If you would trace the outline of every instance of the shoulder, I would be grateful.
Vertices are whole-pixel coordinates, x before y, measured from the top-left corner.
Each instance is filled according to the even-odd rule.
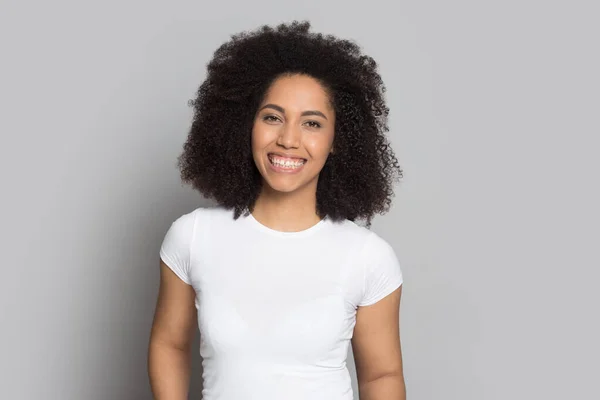
[[[375,232],[369,230],[369,234],[366,239],[364,253],[370,256],[375,258],[379,255],[387,254],[394,251],[392,246],[389,241],[385,239],[381,236]]]
[[[210,221],[215,215],[222,213],[220,210],[210,207],[200,207],[179,216],[172,221],[166,235],[165,241],[169,243],[177,243],[181,246],[190,245],[193,241],[197,232],[201,229],[207,228]]]
[[[345,241],[350,240],[355,243],[358,242],[365,242],[372,232],[368,229],[360,225],[353,221],[347,220],[337,221],[331,223],[333,235],[339,238],[341,238]]]
[[[362,269],[367,266],[384,260],[388,260],[395,256],[394,250],[388,241],[378,234],[373,231],[350,220],[336,222],[331,224],[332,228],[328,232],[328,237],[326,242],[333,250],[337,249],[351,256],[353,260],[352,263]]]
[[[368,255],[372,255],[382,251],[387,251],[392,248],[389,242],[375,232],[350,220],[344,220],[344,221],[333,223],[333,227],[334,235],[347,243],[352,243],[353,246],[358,246],[357,249]]]
[[[340,237],[346,246],[352,246],[358,253],[358,260],[363,266],[367,266],[382,263],[395,263],[397,259],[395,251],[390,242],[375,232],[352,221],[347,220],[336,225],[336,236]]]
[[[198,267],[198,254],[204,254],[206,250],[207,245],[205,241],[207,232],[213,227],[225,225],[220,222],[231,216],[231,212],[219,207],[199,207],[178,217],[173,221],[164,237],[160,250],[160,256],[164,263],[170,268],[186,283],[191,284],[195,271]],[[213,219],[222,219],[220,221]]]
[[[224,219],[230,217],[231,219],[232,212],[219,206],[210,207],[204,206],[195,209],[179,216],[173,222],[174,225],[193,227],[199,224],[204,225],[215,219]]]
[[[377,233],[352,221],[348,220],[334,224],[334,236],[337,242],[347,252],[350,258],[352,286],[356,291],[353,298],[356,305],[361,306],[373,304],[387,295],[402,284],[402,273],[396,253],[389,242]]]
[[[361,255],[361,261],[363,266],[364,278],[363,297],[359,305],[364,306],[374,304],[402,285],[403,281],[403,275],[399,260],[395,251],[390,243],[375,232],[371,232],[367,239]]]

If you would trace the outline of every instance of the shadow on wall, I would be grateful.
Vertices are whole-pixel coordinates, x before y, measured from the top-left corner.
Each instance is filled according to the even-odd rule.
[[[90,270],[85,282],[76,289],[81,292],[73,298],[84,300],[75,305],[79,314],[71,316],[80,319],[72,324],[77,326],[77,342],[69,341],[74,350],[79,353],[70,362],[81,365],[82,375],[88,378],[78,386],[78,397],[93,400],[119,399],[142,400],[152,399],[147,373],[147,354],[149,338],[159,286],[159,248],[171,223],[180,216],[198,207],[211,205],[190,187],[182,187],[174,161],[182,144],[173,145],[169,132],[181,136],[179,129],[171,128],[164,132],[165,139],[158,139],[151,147],[143,146],[128,151],[137,153],[135,157],[128,160],[127,168],[113,169],[96,185],[95,206],[89,209],[90,220],[81,221],[85,256]],[[198,352],[198,337],[194,341],[193,380],[190,398],[199,399],[201,395],[201,362]]]
[[[159,287],[159,248],[165,233],[173,220],[199,206],[198,195],[194,193],[190,196],[179,196],[179,201],[174,201],[172,195],[166,195],[155,204],[163,204],[153,209],[151,204],[139,205],[137,209],[123,210],[118,222],[119,226],[103,226],[98,235],[104,235],[130,226],[126,238],[117,236],[111,245],[115,260],[109,261],[104,279],[106,297],[101,300],[104,317],[101,341],[88,344],[98,346],[92,353],[98,355],[96,361],[98,370],[105,371],[104,381],[109,387],[103,388],[101,398],[146,400],[152,398],[147,375],[147,353],[149,338]],[[190,398],[201,399],[202,377],[201,360],[198,352],[199,346],[199,334],[197,334],[193,346],[193,364]]]

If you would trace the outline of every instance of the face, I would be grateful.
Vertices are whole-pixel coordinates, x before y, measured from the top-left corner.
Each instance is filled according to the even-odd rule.
[[[268,187],[278,192],[288,193],[300,190],[308,190],[316,192],[318,177],[332,149],[334,134],[335,115],[330,103],[330,98],[320,83],[313,78],[303,75],[279,77],[269,89],[255,116],[252,134],[252,150],[255,163]]]

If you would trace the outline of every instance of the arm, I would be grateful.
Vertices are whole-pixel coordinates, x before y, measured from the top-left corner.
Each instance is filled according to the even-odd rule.
[[[399,310],[402,286],[375,304],[358,308],[352,344],[357,374],[359,390],[359,396],[361,400],[406,400],[406,392],[403,372],[401,346],[399,335]]]
[[[194,289],[176,276],[174,272],[161,261],[160,266],[160,288],[151,333],[148,354],[148,370],[151,388],[156,400],[186,400],[188,395],[191,364],[191,344],[194,338],[196,322],[195,295]]]

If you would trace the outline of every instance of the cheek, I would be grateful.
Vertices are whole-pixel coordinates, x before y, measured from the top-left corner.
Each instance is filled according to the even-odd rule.
[[[256,154],[260,149],[264,147],[263,140],[264,135],[262,135],[260,131],[255,129],[253,129],[251,139],[251,146],[253,154],[257,155]]]
[[[263,124],[255,123],[252,132],[251,137],[252,151],[254,152],[259,151],[264,148],[276,138],[276,134],[274,134],[273,130]]]
[[[305,142],[305,146],[307,150],[311,155],[312,159],[322,159],[324,163],[330,152],[332,143],[332,139],[328,136],[313,136],[315,137],[308,138]]]

